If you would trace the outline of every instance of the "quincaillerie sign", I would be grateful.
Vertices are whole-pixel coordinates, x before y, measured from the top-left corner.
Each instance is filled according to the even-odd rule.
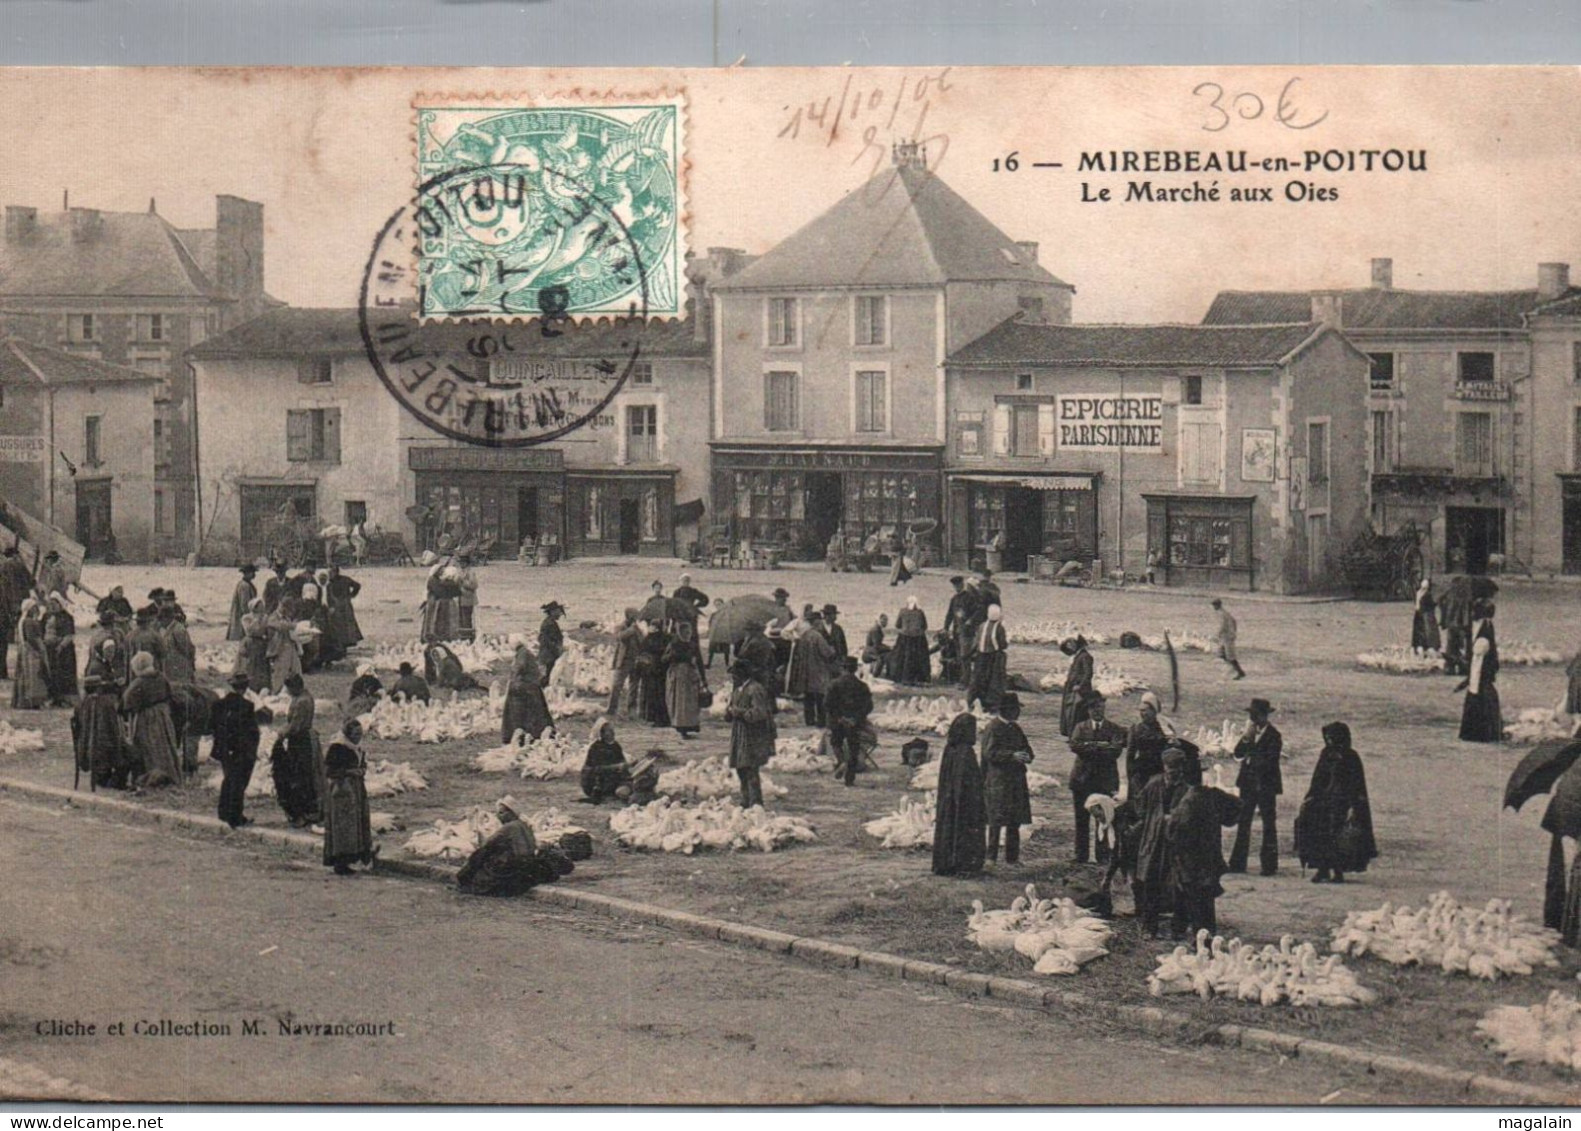
[[[1163,400],[1161,394],[1118,395],[1117,394],[1059,394],[1057,401],[1058,448],[1069,451],[1118,451],[1162,452]]]

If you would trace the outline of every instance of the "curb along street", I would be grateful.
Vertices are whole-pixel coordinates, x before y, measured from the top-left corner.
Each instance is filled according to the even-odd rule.
[[[1446,1099],[1570,1107],[1581,1101],[1581,1094],[1513,1081],[1250,1026],[1230,1024],[1207,1027],[1185,1015],[1159,1008],[1104,1002],[1078,992],[1054,989],[1026,980],[970,972],[944,965],[679,911],[570,886],[548,885],[535,888],[529,898],[538,903],[595,911],[674,929],[691,935],[754,948],[824,966],[855,969],[894,978],[943,986],[958,993],[1051,1012],[1067,1009],[1089,1012],[1100,1008],[1130,1028],[1150,1035],[1175,1038],[1194,1032],[1214,1044],[1327,1063],[1442,1086]],[[321,853],[321,839],[301,832],[251,827],[233,830],[212,816],[157,809],[108,796],[0,778],[0,796],[10,795],[27,801],[93,810],[131,823],[160,825],[230,839],[240,839],[314,858]],[[453,885],[456,869],[419,861],[392,860],[381,856],[374,865],[377,872]]]

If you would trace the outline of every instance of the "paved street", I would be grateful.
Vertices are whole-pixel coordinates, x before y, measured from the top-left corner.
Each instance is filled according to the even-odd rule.
[[[662,930],[569,916],[521,903],[464,900],[431,884],[367,877],[341,881],[303,863],[8,801],[0,802],[0,945],[6,991],[0,1019],[0,1058],[125,1099],[177,1101],[264,1100],[551,1102],[1221,1102],[1225,1103],[1421,1101],[1433,1097],[1324,1067],[1223,1050],[1188,1050],[1111,1037],[1067,1021],[672,935]],[[283,1016],[301,1023],[394,1022],[395,1037],[277,1036]],[[133,1037],[135,1022],[164,1020],[231,1026],[230,1037]],[[94,1022],[94,1037],[40,1038],[34,1028],[48,1020]],[[260,1019],[266,1036],[240,1036],[246,1018]],[[102,1035],[116,1021],[126,1021],[127,1037]]]

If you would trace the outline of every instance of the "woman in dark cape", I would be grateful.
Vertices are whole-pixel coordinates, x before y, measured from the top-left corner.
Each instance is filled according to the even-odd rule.
[[[1470,742],[1500,742],[1503,737],[1502,716],[1496,682],[1499,666],[1498,652],[1493,621],[1493,606],[1489,604],[1480,607],[1471,631],[1471,658],[1467,677],[1456,689],[1465,691],[1459,739]]]
[[[1296,850],[1302,865],[1316,868],[1312,883],[1344,883],[1344,872],[1365,872],[1369,862],[1378,856],[1362,760],[1352,747],[1349,727],[1340,721],[1322,727],[1324,747],[1314,768],[1311,782],[1297,819]]]
[[[44,639],[49,700],[52,706],[68,706],[73,704],[78,696],[77,655],[75,640],[75,621],[72,613],[66,609],[63,601],[57,593],[49,597],[47,611],[44,618]]]
[[[695,631],[690,623],[683,620],[676,623],[675,632],[665,650],[663,658],[666,669],[666,707],[672,726],[685,738],[694,737],[700,729],[701,710],[700,697],[704,683],[701,653],[695,638]]]
[[[353,602],[362,589],[360,582],[341,574],[338,566],[331,565],[328,570],[329,576],[324,587],[328,614],[328,627],[325,635],[333,641],[333,647],[342,655],[364,639],[357,619]]]
[[[312,697],[303,693],[304,685],[300,675],[292,675],[285,684],[292,694],[286,727],[275,743],[270,757],[277,801],[293,827],[306,827],[319,815],[321,799],[318,780],[318,758],[315,752],[317,737],[313,729],[315,706]]]
[[[542,685],[541,671],[536,658],[526,644],[518,644],[508,682],[502,717],[501,732],[501,743],[511,743],[517,731],[524,732],[529,740],[535,741],[554,726]]]
[[[329,745],[324,758],[327,790],[323,806],[324,840],[323,862],[339,875],[350,875],[353,863],[371,864],[374,853],[369,807],[365,784],[366,759],[359,745],[363,732],[361,723],[354,718],[343,723],[341,735]]]
[[[961,713],[951,723],[940,762],[933,847],[932,872],[937,875],[969,876],[981,873],[985,859],[985,808],[982,774],[976,756],[977,720],[971,713]]]
[[[85,696],[74,711],[71,726],[77,769],[89,774],[92,787],[126,789],[130,761],[119,711],[119,698],[114,685],[105,683],[95,676],[87,676],[84,681]]]
[[[928,684],[931,677],[927,617],[920,607],[916,597],[909,597],[905,606],[896,616],[897,639],[890,659],[891,669],[897,682],[912,686]]]
[[[640,676],[639,689],[642,717],[649,725],[668,728],[670,721],[666,697],[667,674],[664,658],[667,647],[667,636],[659,627],[653,626],[639,641],[637,663]]]
[[[1437,603],[1434,593],[1431,578],[1424,576],[1416,592],[1412,626],[1411,645],[1413,650],[1439,653],[1442,647],[1437,613]]]

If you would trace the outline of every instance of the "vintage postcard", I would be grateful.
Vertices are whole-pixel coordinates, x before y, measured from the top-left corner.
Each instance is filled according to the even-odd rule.
[[[64,69],[1,71],[0,308],[0,1099],[190,1103],[1556,1105],[1581,1099],[1581,859],[1581,640],[1581,232],[1576,167],[1581,78],[1573,68],[926,68],[522,70]]]

